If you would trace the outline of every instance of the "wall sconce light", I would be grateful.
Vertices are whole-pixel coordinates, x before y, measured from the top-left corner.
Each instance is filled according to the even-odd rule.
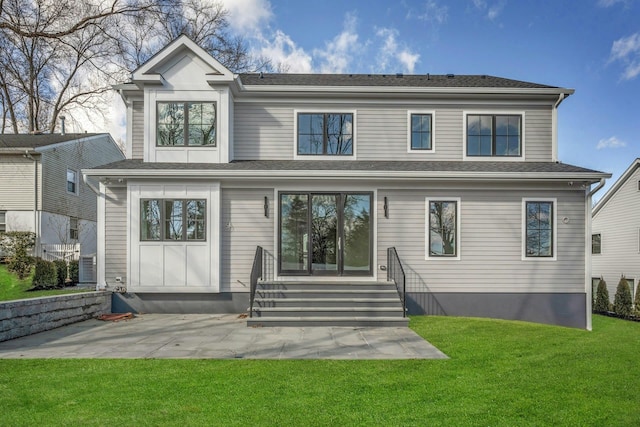
[[[389,218],[388,201],[388,199],[385,195],[384,200],[384,214],[385,218]]]
[[[265,196],[264,199],[264,216],[268,218],[269,216],[269,200],[267,196]]]

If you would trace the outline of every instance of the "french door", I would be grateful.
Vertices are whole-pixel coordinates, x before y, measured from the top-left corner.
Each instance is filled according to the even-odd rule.
[[[372,193],[351,193],[281,192],[279,196],[279,273],[283,275],[372,275]]]

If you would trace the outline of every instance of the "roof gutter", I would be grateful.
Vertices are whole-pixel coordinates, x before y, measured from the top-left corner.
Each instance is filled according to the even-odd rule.
[[[604,186],[606,182],[606,178],[601,178],[599,184],[592,190],[588,193],[587,197],[591,198],[594,194],[604,187]]]

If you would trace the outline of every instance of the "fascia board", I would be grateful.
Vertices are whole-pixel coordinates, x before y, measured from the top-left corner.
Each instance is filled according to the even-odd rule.
[[[115,143],[109,134],[103,133],[105,134],[100,134],[87,137],[82,137],[66,141],[61,142],[39,147],[34,149],[34,151],[42,153],[48,151],[52,150],[56,148],[68,145],[75,144],[82,142],[87,142],[99,139],[103,139],[110,140],[114,145]]]

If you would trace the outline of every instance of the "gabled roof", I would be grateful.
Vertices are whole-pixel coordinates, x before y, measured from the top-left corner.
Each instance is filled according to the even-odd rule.
[[[0,150],[5,149],[33,149],[45,147],[50,145],[98,136],[108,136],[108,134],[92,133],[66,133],[64,134],[0,134]]]
[[[134,83],[154,83],[159,84],[164,81],[158,70],[162,65],[169,61],[177,55],[183,55],[185,51],[190,51],[204,61],[211,69],[211,73],[207,74],[208,78],[215,80],[232,81],[234,77],[232,72],[214,58],[206,51],[185,35],[181,35],[163,48],[132,73],[132,79]]]
[[[83,171],[89,176],[146,176],[152,178],[173,176],[196,177],[246,178],[313,177],[354,177],[378,179],[400,178],[419,179],[471,179],[478,178],[491,179],[582,180],[592,183],[610,175],[605,173],[561,163],[549,162],[421,161],[360,161],[338,160],[260,160],[234,161],[230,163],[166,163],[144,162],[140,160],[124,160]]]
[[[592,216],[595,216],[607,203],[616,193],[630,178],[636,171],[640,166],[640,158],[636,158],[631,164],[628,168],[621,176],[597,203],[593,209]]]

